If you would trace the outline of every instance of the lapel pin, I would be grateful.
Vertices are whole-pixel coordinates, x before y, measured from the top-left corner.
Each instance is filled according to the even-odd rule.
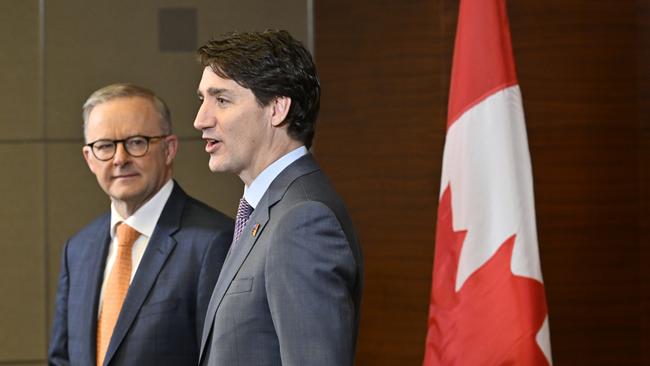
[[[260,226],[260,224],[259,223],[255,223],[257,224],[253,227],[252,232],[252,236],[255,237],[257,233]]]

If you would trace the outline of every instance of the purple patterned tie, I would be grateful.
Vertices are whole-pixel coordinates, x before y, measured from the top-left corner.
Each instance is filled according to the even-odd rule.
[[[233,240],[233,244],[237,242],[241,235],[245,226],[248,221],[250,216],[253,211],[253,207],[246,201],[243,196],[240,201],[236,217],[234,236]]]

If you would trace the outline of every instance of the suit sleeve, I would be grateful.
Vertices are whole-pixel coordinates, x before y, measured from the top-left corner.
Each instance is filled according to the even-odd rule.
[[[66,243],[62,254],[60,271],[57,290],[55,310],[52,329],[52,334],[49,345],[48,356],[48,364],[54,366],[66,366],[70,364],[68,349],[68,308],[69,276],[67,258],[68,243]]]
[[[196,322],[197,340],[200,346],[201,341],[206,312],[216,283],[232,240],[233,234],[232,228],[221,230],[214,238],[207,249],[202,262],[197,289]]]
[[[333,212],[324,204],[317,202],[304,202],[295,206],[282,217],[272,235],[272,244],[267,255],[265,284],[273,323],[278,336],[281,356],[283,365],[352,365],[354,358],[355,311],[353,292],[357,277],[357,266],[349,244],[339,222]]]

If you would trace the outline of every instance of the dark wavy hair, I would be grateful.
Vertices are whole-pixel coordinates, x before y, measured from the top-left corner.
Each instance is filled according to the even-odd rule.
[[[276,97],[291,97],[291,106],[284,123],[287,123],[289,136],[304,143],[307,148],[311,146],[315,131],[315,125],[320,105],[320,84],[312,57],[302,44],[293,38],[286,30],[267,30],[262,32],[233,32],[224,34],[211,40],[197,50],[199,60],[204,67],[209,67],[220,77],[230,79],[253,92],[260,106],[265,106]]]

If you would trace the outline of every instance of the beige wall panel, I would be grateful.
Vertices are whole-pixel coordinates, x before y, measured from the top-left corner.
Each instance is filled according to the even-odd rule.
[[[46,74],[47,136],[54,138],[78,138],[80,134],[80,108],[89,93],[101,86],[118,81],[129,81],[151,88],[162,96],[170,105],[175,123],[175,132],[181,136],[190,137],[198,136],[191,126],[197,106],[195,92],[201,73],[193,52],[159,52],[158,47],[158,8],[163,7],[195,7],[198,12],[198,42],[202,43],[213,35],[232,30],[264,29],[271,27],[288,29],[299,39],[306,41],[306,0],[283,0],[270,2],[258,0],[220,1],[209,0],[181,1],[164,1],[144,0],[135,2],[124,0],[107,1],[69,0],[54,0],[46,2]]]
[[[175,164],[175,174],[176,179],[182,186],[187,193],[230,216],[235,217],[239,201],[243,193],[243,184],[237,176],[227,173],[211,173],[208,167],[209,156],[205,151],[205,143],[202,141],[192,141],[184,140],[180,142],[180,147]]]
[[[48,262],[49,274],[48,279],[49,293],[47,306],[50,326],[54,309],[56,290],[62,250],[66,240],[110,207],[110,201],[98,185],[94,175],[88,169],[81,152],[81,143],[74,143],[49,143],[46,150],[48,158],[46,173],[47,214]]]
[[[44,359],[45,355],[46,323],[45,300],[44,238],[43,231],[44,223],[43,188],[43,144],[0,144],[0,154],[3,158],[2,167],[4,179],[0,179],[0,231],[2,235],[0,242],[0,265],[2,276],[0,276],[0,292],[2,296],[0,303],[0,362],[7,361],[15,362]]]
[[[37,139],[42,137],[43,133],[42,125],[39,120],[40,106],[40,85],[39,78],[40,74],[39,51],[39,13],[38,0],[1,0],[0,5],[0,44],[2,48],[0,55],[0,139]]]

